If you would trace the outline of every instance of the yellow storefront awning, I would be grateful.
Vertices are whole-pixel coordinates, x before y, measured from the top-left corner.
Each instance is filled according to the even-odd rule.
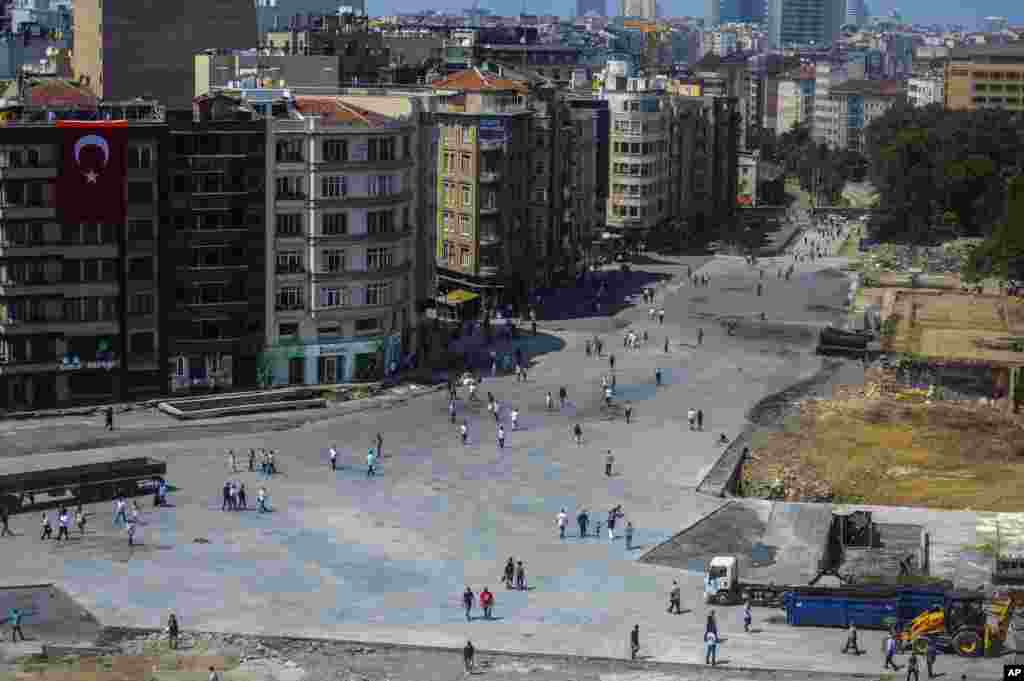
[[[465,303],[475,299],[479,297],[479,294],[460,289],[448,293],[445,297],[446,302],[451,305],[457,305]]]

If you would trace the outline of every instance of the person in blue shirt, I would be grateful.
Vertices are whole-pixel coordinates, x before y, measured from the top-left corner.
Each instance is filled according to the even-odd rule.
[[[20,636],[23,642],[25,639],[21,624],[23,617],[32,613],[27,613],[19,608],[11,608],[9,614],[8,620],[11,625],[12,642],[17,642],[17,637]]]

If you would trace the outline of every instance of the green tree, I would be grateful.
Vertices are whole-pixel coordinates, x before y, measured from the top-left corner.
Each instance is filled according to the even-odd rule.
[[[1002,280],[1024,280],[1024,175],[1018,175],[1008,182],[1008,195],[1004,219],[1000,221],[990,237],[971,253],[964,275],[968,281],[978,281],[991,275]]]

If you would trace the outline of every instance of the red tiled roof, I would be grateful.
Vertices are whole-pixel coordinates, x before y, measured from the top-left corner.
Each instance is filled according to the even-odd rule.
[[[84,87],[76,86],[62,80],[48,80],[32,84],[25,89],[25,105],[33,107],[63,107],[67,106],[95,108],[98,104],[98,98],[90,91]]]
[[[529,90],[525,82],[501,78],[482,72],[476,68],[471,68],[454,74],[444,79],[432,83],[433,88],[439,90],[456,90],[477,92],[486,91],[494,92],[513,91],[525,93]]]
[[[369,111],[342,101],[338,97],[322,96],[299,96],[295,98],[295,106],[302,114],[321,115],[325,122],[342,123],[372,128],[382,127],[391,122],[390,118],[377,112]]]

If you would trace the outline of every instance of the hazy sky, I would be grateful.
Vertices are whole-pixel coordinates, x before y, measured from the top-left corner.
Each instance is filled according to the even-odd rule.
[[[991,15],[1006,16],[1013,23],[1024,24],[1024,10],[1021,0],[983,0],[971,3],[961,3],[954,0],[867,0],[872,13],[883,16],[898,7],[906,20],[921,23],[961,23],[972,29],[977,27],[981,18]],[[367,10],[372,15],[380,15],[395,12],[415,12],[429,9],[442,10],[459,10],[471,8],[472,0],[367,0]],[[574,12],[575,0],[526,0],[526,12],[532,14],[543,14],[550,13],[562,16],[569,16]],[[661,0],[664,12],[670,16],[706,16],[707,0]],[[502,15],[514,15],[521,11],[524,0],[480,0],[480,6]],[[609,0],[608,9],[611,14],[618,3],[614,0]]]

